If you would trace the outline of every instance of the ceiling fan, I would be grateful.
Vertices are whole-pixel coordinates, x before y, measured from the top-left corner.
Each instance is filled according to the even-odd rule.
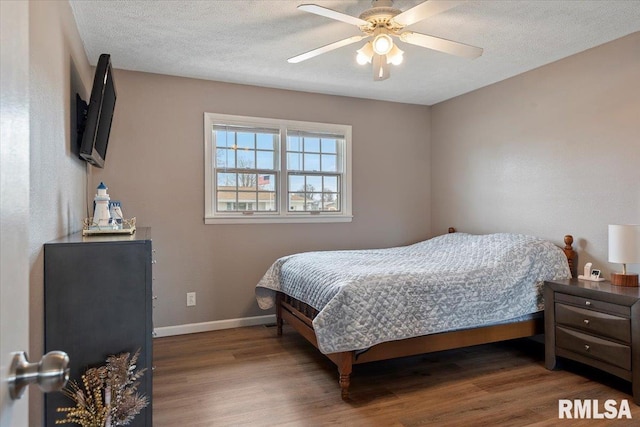
[[[482,55],[483,49],[478,47],[411,31],[404,31],[405,27],[452,8],[467,0],[428,0],[405,11],[394,8],[392,0],[372,0],[372,7],[366,10],[357,18],[349,15],[313,4],[299,4],[298,9],[350,24],[358,26],[363,34],[346,38],[287,59],[289,63],[297,63],[319,55],[366,39],[371,38],[362,48],[358,50],[356,59],[359,64],[363,65],[373,63],[373,76],[375,81],[386,80],[390,75],[390,64],[399,65],[403,60],[403,51],[394,43],[393,37],[407,43],[450,54],[473,59]]]

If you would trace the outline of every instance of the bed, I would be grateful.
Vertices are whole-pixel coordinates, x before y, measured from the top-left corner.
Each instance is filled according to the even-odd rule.
[[[277,334],[281,335],[284,321],[290,325],[337,365],[342,398],[348,397],[352,367],[357,364],[536,335],[543,332],[542,281],[569,277],[575,273],[573,263],[576,255],[572,248],[573,238],[567,234],[563,250],[545,240],[520,234],[500,233],[485,235],[471,235],[450,229],[448,234],[404,247],[371,250],[308,252],[279,258],[267,271],[256,287],[256,296],[259,306],[265,310],[276,306]]]

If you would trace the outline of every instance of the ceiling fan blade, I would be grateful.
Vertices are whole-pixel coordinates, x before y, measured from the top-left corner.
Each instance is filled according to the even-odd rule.
[[[392,18],[392,21],[405,27],[452,8],[467,0],[454,0],[450,1],[444,0],[428,0],[401,13]]]
[[[390,67],[386,59],[386,55],[382,55],[374,54],[372,62],[373,68],[373,77],[374,81],[380,81],[388,79],[390,76]]]
[[[481,48],[441,38],[414,32],[406,31],[399,35],[400,40],[405,42],[411,44],[442,52],[472,59],[476,58],[482,55],[483,49]]]
[[[298,9],[332,19],[344,22],[350,24],[358,26],[371,26],[368,22],[356,17],[351,16],[343,13],[326,8],[313,4],[303,4],[298,6]]]
[[[298,63],[322,54],[339,48],[345,46],[358,42],[369,36],[363,35],[361,36],[355,36],[332,43],[310,51],[304,53],[290,58],[288,60],[289,63]]]

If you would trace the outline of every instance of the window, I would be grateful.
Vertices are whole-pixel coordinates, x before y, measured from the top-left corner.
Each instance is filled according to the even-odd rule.
[[[351,126],[224,115],[205,113],[204,119],[205,149],[205,223],[336,222],[351,222],[350,178]]]

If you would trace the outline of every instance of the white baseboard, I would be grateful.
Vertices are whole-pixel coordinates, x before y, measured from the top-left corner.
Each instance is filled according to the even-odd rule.
[[[277,322],[276,321],[275,314],[270,315],[242,318],[205,322],[155,328],[155,337],[163,337],[187,334],[227,329],[250,326],[263,325]]]

